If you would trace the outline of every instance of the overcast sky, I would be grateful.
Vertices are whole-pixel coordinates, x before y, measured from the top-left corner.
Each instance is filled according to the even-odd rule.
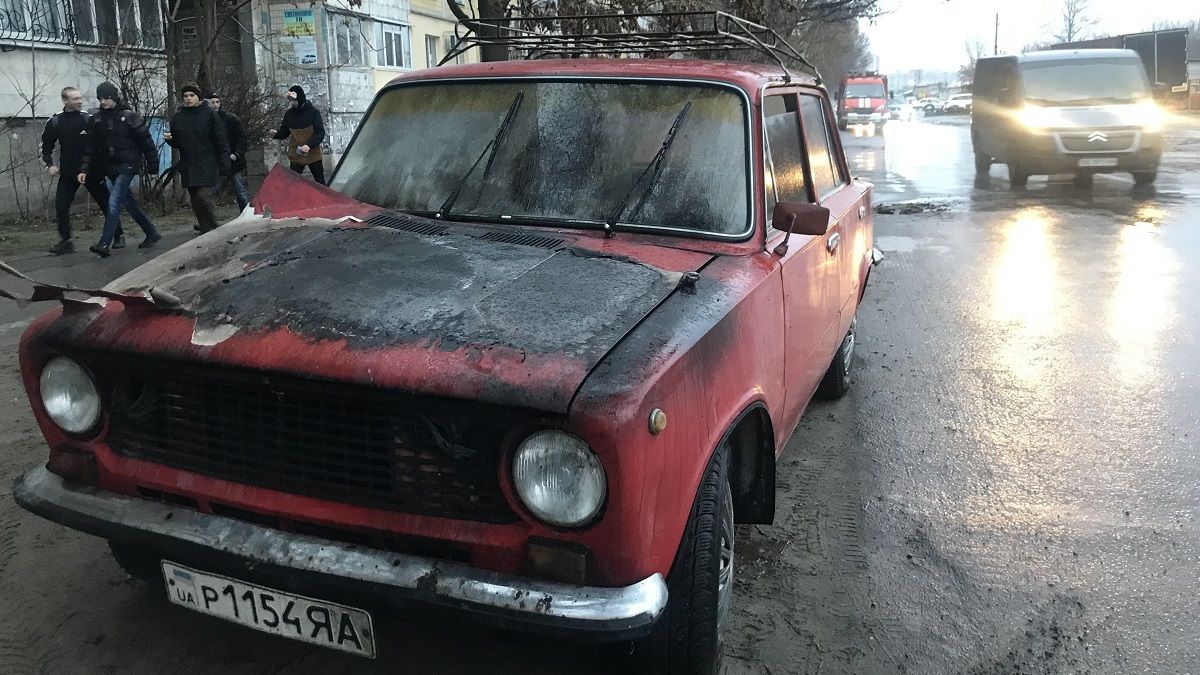
[[[978,39],[985,44],[989,55],[992,50],[996,11],[1000,13],[999,53],[1018,52],[1025,44],[1048,39],[1061,29],[1061,0],[879,0],[887,13],[865,27],[882,73],[896,73],[919,68],[954,71],[966,61],[965,40]],[[1147,31],[1156,20],[1200,20],[1200,2],[1193,0],[1090,0],[1090,13],[1098,22],[1086,30],[1085,37]]]

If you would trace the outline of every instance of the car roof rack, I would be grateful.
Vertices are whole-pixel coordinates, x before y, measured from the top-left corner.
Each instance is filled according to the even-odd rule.
[[[670,12],[498,18],[483,18],[458,21],[455,29],[456,43],[438,64],[448,63],[473,47],[500,46],[523,59],[572,58],[599,56],[663,58],[676,54],[707,54],[723,52],[758,52],[769,57],[782,67],[786,78],[791,79],[788,61],[811,73],[817,82],[822,83],[820,73],[805,56],[772,29],[721,11],[701,12]]]

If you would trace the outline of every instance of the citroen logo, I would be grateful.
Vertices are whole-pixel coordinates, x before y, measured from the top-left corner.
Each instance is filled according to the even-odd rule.
[[[1088,143],[1099,142],[1108,142],[1108,136],[1103,132],[1097,131],[1093,131],[1088,137]]]

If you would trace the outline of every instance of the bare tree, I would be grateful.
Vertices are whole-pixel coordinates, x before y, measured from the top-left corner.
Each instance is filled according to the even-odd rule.
[[[977,38],[964,41],[964,47],[967,58],[967,62],[959,69],[959,74],[962,79],[968,81],[974,81],[975,70],[978,59],[986,55],[986,48],[983,42]]]
[[[1062,0],[1061,17],[1061,31],[1053,36],[1059,42],[1072,42],[1083,37],[1086,30],[1098,22],[1091,14],[1090,0]]]

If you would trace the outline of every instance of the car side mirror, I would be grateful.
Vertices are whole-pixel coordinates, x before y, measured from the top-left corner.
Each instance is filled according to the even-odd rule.
[[[782,256],[787,252],[791,234],[799,234],[817,236],[823,235],[827,232],[829,225],[830,212],[828,208],[807,202],[777,202],[774,208],[772,216],[772,228],[788,233],[783,242],[774,249],[775,254]]]
[[[998,99],[998,103],[1004,107],[1014,107],[1017,102],[1015,92],[1007,88],[999,90]]]

